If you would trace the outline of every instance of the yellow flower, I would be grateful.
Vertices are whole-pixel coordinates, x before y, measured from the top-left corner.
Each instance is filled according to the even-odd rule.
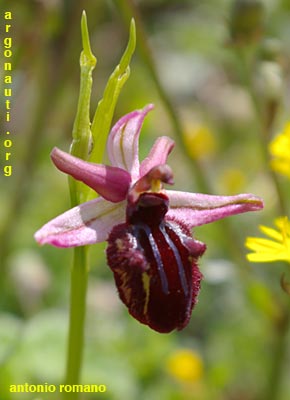
[[[285,126],[283,131],[276,137],[273,140],[270,144],[269,147],[270,154],[274,157],[271,161],[271,166],[273,170],[286,176],[290,179],[290,121]]]
[[[248,237],[245,244],[247,248],[255,252],[247,255],[247,260],[254,262],[259,262],[286,261],[290,262],[290,223],[287,217],[280,217],[275,220],[275,224],[278,229],[277,230],[264,226],[260,226],[260,230],[271,239]]]
[[[203,363],[201,357],[195,352],[189,349],[178,349],[168,358],[166,366],[167,372],[177,380],[183,383],[192,383],[200,380],[203,374]]]
[[[200,124],[186,123],[184,134],[184,142],[189,155],[194,159],[199,159],[209,157],[213,155],[216,151],[217,144],[213,134],[207,126]]]

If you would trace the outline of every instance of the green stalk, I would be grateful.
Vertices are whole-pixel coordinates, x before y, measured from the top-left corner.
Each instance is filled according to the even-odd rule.
[[[267,380],[268,384],[266,385],[265,392],[260,400],[279,400],[281,393],[284,367],[286,366],[286,361],[288,342],[288,334],[290,322],[290,304],[288,300],[287,307],[284,311],[284,314],[279,324],[275,327],[274,331],[274,335],[272,349],[272,362],[270,366],[269,376]]]
[[[79,384],[81,372],[83,356],[84,332],[85,323],[87,286],[89,269],[88,264],[88,247],[75,247],[73,255],[73,261],[71,273],[70,308],[69,330],[68,339],[67,359],[65,383],[69,385]],[[78,157],[87,160],[89,151],[89,142],[91,134],[90,127],[90,103],[92,83],[92,72],[96,64],[96,59],[92,53],[90,47],[86,16],[85,12],[83,12],[81,23],[83,50],[80,57],[81,76],[80,85],[80,91],[77,111],[72,133],[73,139],[71,147],[71,154]],[[70,177],[69,184],[71,200],[71,206],[73,207],[81,203],[84,198],[84,186]],[[64,392],[63,397],[65,399],[77,400],[80,395],[76,392]]]
[[[68,350],[66,372],[65,384],[71,385],[80,383],[80,378],[83,355],[84,329],[86,308],[86,297],[88,277],[89,270],[88,265],[88,247],[79,247],[74,249],[74,253],[73,264],[71,274],[70,312],[68,346]],[[69,399],[74,400],[78,399],[78,393],[69,392],[71,393],[64,393],[64,399]]]

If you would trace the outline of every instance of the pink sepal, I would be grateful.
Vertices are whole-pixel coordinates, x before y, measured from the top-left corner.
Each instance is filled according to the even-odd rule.
[[[166,193],[169,198],[169,210],[167,214],[167,217],[182,221],[190,228],[208,223],[233,215],[251,211],[256,211],[262,209],[264,205],[262,199],[251,194],[243,194],[232,196],[217,196],[211,195],[190,193],[177,191],[167,190]]]
[[[96,164],[88,162],[73,156],[56,148],[54,148],[51,154],[52,161],[58,169],[70,175],[74,178],[84,183],[101,195],[104,198],[112,202],[119,202],[125,199],[126,197],[131,180],[130,174],[126,171],[116,167],[101,165],[103,164]]]
[[[40,244],[50,244],[59,247],[71,247],[87,245],[105,241],[114,226],[125,221],[125,206],[123,201],[118,204],[111,203],[102,198],[98,198],[82,204],[69,210],[53,219],[36,232],[34,236],[36,241]]]

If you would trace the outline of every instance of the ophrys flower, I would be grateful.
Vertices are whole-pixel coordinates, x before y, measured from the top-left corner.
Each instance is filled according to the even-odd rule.
[[[147,156],[140,164],[138,146],[139,136],[144,117],[154,106],[150,105],[141,110],[137,110],[122,117],[112,129],[108,137],[107,150],[111,166],[89,163],[56,149],[52,151],[52,159],[57,168],[83,182],[99,193],[100,197],[73,208],[44,225],[34,236],[41,245],[47,243],[61,247],[82,246],[108,240],[107,255],[108,264],[112,270],[121,300],[126,304],[131,315],[141,322],[160,332],[167,332],[185,327],[189,321],[192,309],[197,300],[202,276],[197,265],[198,258],[204,253],[206,246],[192,237],[190,231],[193,227],[215,221],[230,215],[262,209],[263,203],[261,199],[251,194],[242,194],[234,196],[216,196],[167,190],[162,185],[173,184],[173,173],[165,161],[175,144],[168,136],[158,138]]]

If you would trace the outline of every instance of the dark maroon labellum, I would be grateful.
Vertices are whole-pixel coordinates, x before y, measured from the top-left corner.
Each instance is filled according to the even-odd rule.
[[[202,276],[197,265],[197,259],[204,253],[206,246],[202,243],[197,241],[192,238],[188,229],[177,221],[166,220],[165,216],[168,209],[168,199],[165,194],[146,192],[140,195],[136,203],[128,203],[126,223],[115,226],[109,236],[107,252],[108,265],[112,269],[121,300],[125,303],[131,315],[141,322],[149,326],[156,331],[165,333],[177,329],[183,329],[189,321],[192,309],[196,302]]]

